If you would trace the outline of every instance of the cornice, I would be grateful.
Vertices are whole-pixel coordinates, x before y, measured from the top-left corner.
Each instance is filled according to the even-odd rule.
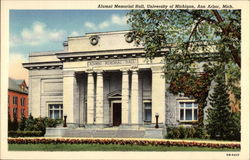
[[[62,69],[63,65],[63,63],[59,61],[54,61],[52,62],[40,62],[24,63],[22,64],[24,68],[25,68],[29,70],[49,70],[58,69]]]
[[[60,61],[64,62],[83,61],[97,60],[110,59],[119,59],[132,58],[147,57],[143,48],[132,48],[134,49],[129,49],[111,50],[94,51],[78,52],[60,52],[56,53],[57,58],[61,60]],[[170,49],[164,49],[156,54],[155,56],[160,57],[158,56],[163,56],[170,51],[168,50]]]

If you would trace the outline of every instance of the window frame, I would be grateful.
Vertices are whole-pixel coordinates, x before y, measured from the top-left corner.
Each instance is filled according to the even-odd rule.
[[[143,100],[143,121],[146,123],[151,123],[152,121],[152,100]],[[150,103],[151,105],[151,109],[148,110],[151,110],[151,119],[150,120],[146,120],[146,114],[145,116],[146,112],[145,109],[146,111],[146,106],[145,105],[146,103]]]
[[[20,99],[21,106],[25,106],[25,99],[26,98],[22,97]]]
[[[13,96],[13,105],[18,105],[18,97],[17,96]]]
[[[178,100],[178,105],[177,103],[179,112],[178,118],[180,122],[197,122],[198,120],[199,113],[198,102],[197,104],[196,100]],[[187,109],[191,109],[192,111],[192,118],[191,120],[187,120],[186,117],[186,111]],[[192,106],[190,107],[186,107],[186,103],[192,103]],[[194,119],[195,115],[195,109],[197,109],[197,118],[196,120]],[[183,120],[181,120],[181,111],[183,108]],[[184,106],[182,107],[181,108],[181,103],[184,103]],[[195,105],[196,104],[198,105]]]
[[[23,107],[21,110],[21,116],[25,116],[25,109]]]
[[[55,119],[54,116],[55,116],[54,111],[57,110],[59,111],[59,119],[61,119],[62,121],[64,112],[63,109],[63,103],[61,102],[49,102],[51,103],[47,103],[48,110],[48,114],[47,114],[49,118]],[[50,109],[50,105],[59,105],[59,108],[57,109],[56,110],[53,106],[54,109]],[[53,114],[51,118],[50,113],[51,110],[53,111],[52,115]],[[62,110],[62,114],[61,116],[61,112]]]
[[[13,107],[12,109],[12,113],[13,117],[18,116],[18,108],[17,107]]]

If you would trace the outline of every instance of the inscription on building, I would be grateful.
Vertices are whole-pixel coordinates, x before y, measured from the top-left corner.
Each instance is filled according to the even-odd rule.
[[[88,67],[101,66],[122,66],[133,65],[137,65],[137,59],[115,59],[111,60],[101,60],[91,61],[87,63]]]

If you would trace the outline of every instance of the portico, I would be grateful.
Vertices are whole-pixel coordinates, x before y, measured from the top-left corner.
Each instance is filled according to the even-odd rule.
[[[95,69],[84,71],[71,71],[71,76],[68,72],[64,72],[63,85],[64,83],[64,91],[63,95],[64,112],[67,116],[67,123],[73,125],[89,127],[109,127],[113,126],[130,127],[142,126],[142,125],[155,123],[155,119],[154,114],[158,113],[160,114],[166,112],[158,106],[165,104],[165,91],[164,87],[158,87],[161,86],[165,86],[165,80],[161,77],[162,73],[160,65],[157,71],[157,67],[140,69],[133,67],[128,67],[117,70],[111,69],[110,71],[107,66],[105,70]],[[145,100],[148,104],[148,107],[150,111],[145,114]],[[159,121],[159,123],[163,124],[165,116],[161,115]],[[80,106],[85,114],[79,114]],[[152,87],[155,87],[156,92],[152,92]],[[88,83],[78,83],[82,81]],[[159,93],[160,91],[164,93]],[[86,98],[79,98],[84,97]]]

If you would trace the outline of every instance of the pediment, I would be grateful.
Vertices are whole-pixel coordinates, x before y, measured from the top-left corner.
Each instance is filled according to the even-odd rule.
[[[118,90],[111,92],[108,94],[108,98],[112,99],[113,98],[121,98],[121,90]]]

